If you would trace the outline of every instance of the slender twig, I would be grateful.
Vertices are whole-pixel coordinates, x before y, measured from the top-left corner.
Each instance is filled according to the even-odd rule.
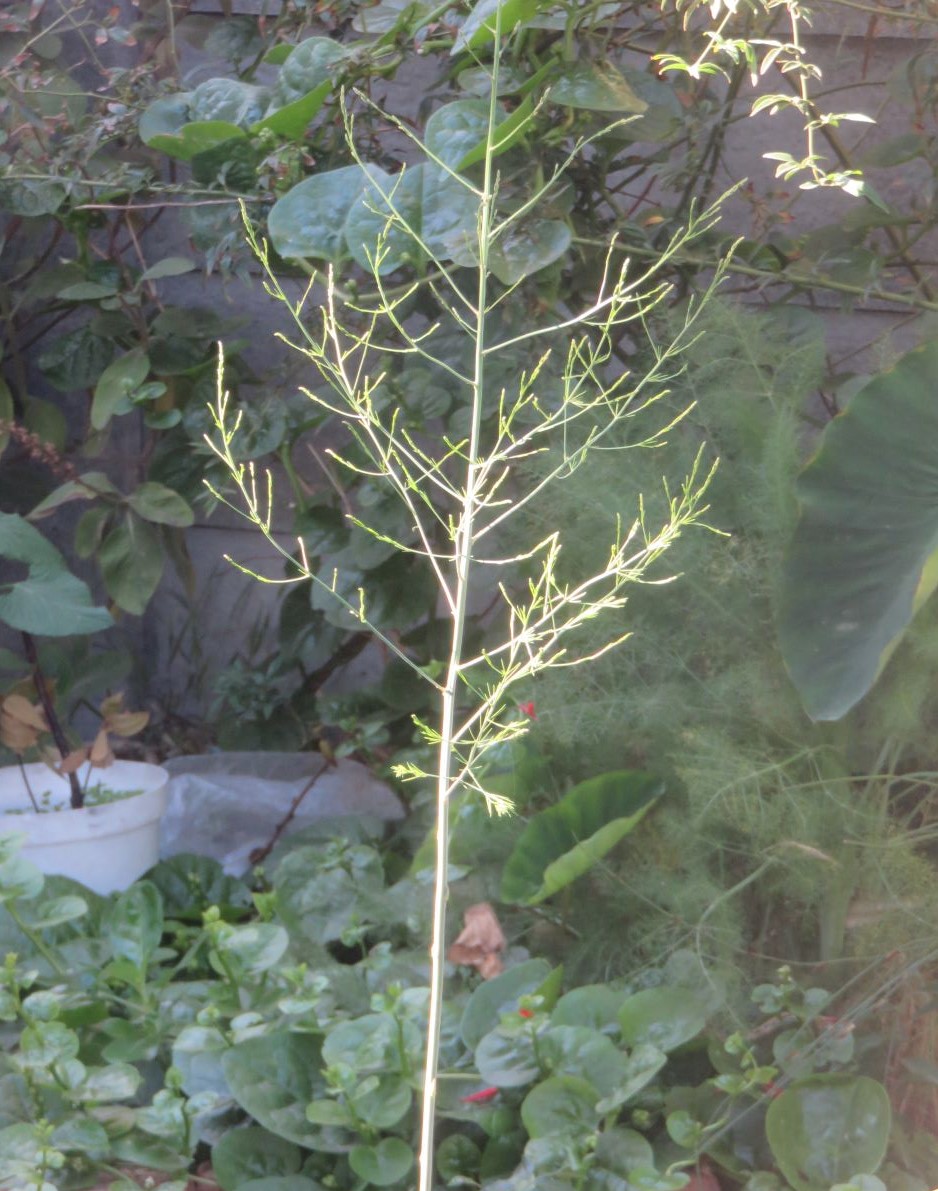
[[[64,760],[71,750],[57,713],[40,664],[34,639],[30,633],[22,632],[21,637],[27,662],[31,667],[33,682],[55,744]],[[84,804],[84,795],[75,772],[71,771],[66,774],[70,789],[70,804],[73,809],[81,809]]]

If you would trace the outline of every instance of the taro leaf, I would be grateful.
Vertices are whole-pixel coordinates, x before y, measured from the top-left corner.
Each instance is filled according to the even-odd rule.
[[[590,62],[576,65],[557,76],[551,87],[550,95],[551,101],[569,107],[606,112],[621,112],[638,115],[647,111],[648,105],[632,88],[624,75],[609,63]]]
[[[250,892],[243,882],[226,874],[219,863],[211,858],[192,854],[182,853],[162,861],[148,873],[148,879],[161,893],[167,917],[196,921],[201,921],[203,911],[210,906],[218,906],[224,916],[251,906]]]
[[[579,784],[557,803],[532,819],[527,825],[505,867],[501,889],[502,901],[536,905],[584,874],[635,827],[663,791],[663,782],[648,772],[624,770],[603,774]]]
[[[537,272],[562,257],[570,247],[572,236],[569,226],[561,220],[538,220],[512,224],[493,244],[489,258],[491,270],[504,285],[512,285],[529,275]]]
[[[133,393],[145,382],[150,370],[150,359],[139,346],[121,356],[106,367],[97,382],[92,403],[90,417],[92,427],[97,430],[103,429],[114,416],[127,413],[133,408]]]
[[[708,1016],[707,1003],[703,995],[694,990],[683,988],[652,988],[640,991],[627,998],[619,1008],[619,1022],[621,1034],[626,1044],[631,1047],[647,1043],[665,1052],[670,1052],[696,1036],[704,1028]]]
[[[824,432],[819,450],[796,485],[802,511],[784,562],[779,600],[778,635],[783,657],[808,713],[814,720],[839,720],[869,691],[918,609],[938,587],[938,405],[935,401],[935,377],[938,373],[938,341],[932,341],[903,356],[895,366],[865,385]]]
[[[535,993],[551,974],[551,967],[545,959],[531,959],[510,968],[492,979],[479,984],[471,994],[462,1016],[460,1032],[465,1045],[470,1049],[474,1049],[485,1035],[497,1025],[501,1014],[516,1009],[521,997]]]
[[[398,1182],[405,1177],[413,1165],[414,1155],[410,1146],[400,1138],[390,1137],[383,1139],[375,1145],[357,1145],[352,1148],[348,1156],[349,1165],[355,1174],[367,1184],[375,1186],[388,1186]]]
[[[122,521],[112,528],[102,542],[98,556],[102,574],[109,594],[116,604],[125,611],[135,615],[142,614],[156,589],[162,575],[164,566],[164,553],[157,530],[128,509]]]
[[[302,1162],[302,1153],[296,1145],[257,1126],[228,1130],[213,1146],[211,1155],[213,1172],[223,1191],[237,1191],[246,1181],[273,1176],[293,1175],[299,1172]]]
[[[377,265],[378,274],[382,276],[402,266],[420,252],[414,236],[399,223],[401,219],[419,234],[423,175],[423,165],[417,165],[393,177],[374,167],[370,170],[370,183],[365,185],[350,207],[345,222],[343,232],[349,254],[362,268],[372,272]],[[379,241],[382,254],[380,263],[375,262]]]
[[[17,515],[0,513],[0,563],[12,561],[24,564],[28,568],[26,577],[11,583],[0,579],[0,619],[14,629],[46,636],[63,636],[94,632],[112,627],[113,621],[106,609],[94,606],[87,586],[70,572],[58,550],[34,527]]]
[[[175,159],[187,161],[229,142],[247,139],[242,129],[233,123],[221,120],[204,120],[183,125],[175,134],[158,133],[151,136],[149,143],[151,147],[156,149]]]
[[[158,946],[162,935],[164,918],[162,900],[158,889],[148,881],[139,881],[117,898],[110,908],[104,923],[104,932],[114,957],[128,960],[137,969],[145,969]]]
[[[321,1128],[307,1121],[305,1110],[308,1103],[325,1096],[325,1086],[320,1076],[321,1052],[319,1041],[311,1036],[280,1031],[247,1039],[226,1052],[221,1062],[232,1096],[258,1123],[280,1137],[315,1149]]]
[[[795,1191],[826,1191],[833,1183],[850,1183],[851,1175],[875,1172],[885,1156],[891,1125],[890,1101],[883,1086],[871,1078],[860,1076],[824,1075],[802,1080],[790,1086],[770,1104],[766,1117],[766,1135],[775,1161]]]
[[[535,14],[539,5],[539,0],[478,0],[457,33],[451,53],[455,55],[468,49],[475,50],[494,40],[497,31],[502,38],[506,37],[519,22],[526,20]]]
[[[127,498],[129,506],[143,519],[152,523],[163,524],[178,528],[188,528],[194,523],[194,515],[188,503],[175,491],[161,484],[152,481],[143,483]]]
[[[581,1139],[596,1131],[598,1119],[595,1107],[599,1097],[595,1087],[585,1079],[572,1075],[552,1076],[541,1082],[530,1092],[521,1105],[522,1120],[531,1138],[555,1138],[567,1136]]]
[[[158,99],[147,107],[140,117],[138,129],[141,140],[146,144],[150,144],[152,138],[158,135],[174,135],[190,120],[189,105],[192,92],[181,92],[174,95]]]
[[[344,247],[343,227],[350,209],[365,187],[363,171],[357,164],[311,176],[293,187],[274,204],[268,215],[268,229],[274,249],[284,258],[313,258],[336,262],[341,258]]]
[[[576,1076],[588,1080],[601,1095],[609,1096],[629,1078],[629,1059],[607,1036],[584,1026],[570,1025],[551,1028],[539,1036],[538,1053],[543,1067],[552,1072]]]
[[[92,333],[88,327],[82,327],[55,340],[40,354],[38,361],[40,371],[55,388],[63,392],[69,392],[94,385],[114,355],[114,346],[111,342]]]

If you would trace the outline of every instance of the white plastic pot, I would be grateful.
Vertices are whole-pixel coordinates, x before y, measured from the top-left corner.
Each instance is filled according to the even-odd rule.
[[[93,774],[92,785],[99,781],[111,791],[134,790],[142,793],[78,810],[70,808],[70,783],[42,763],[25,766],[30,785],[38,800],[48,792],[48,809],[36,814],[26,791],[19,767],[0,768],[0,834],[16,833],[26,837],[21,852],[47,875],[66,875],[102,895],[128,887],[159,860],[159,824],[166,807],[168,774],[159,766],[129,761],[119,761]]]

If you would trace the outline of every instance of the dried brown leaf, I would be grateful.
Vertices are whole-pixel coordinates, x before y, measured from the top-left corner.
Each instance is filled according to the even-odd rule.
[[[448,959],[453,963],[475,967],[484,979],[491,979],[503,970],[500,955],[507,944],[495,911],[489,903],[478,903],[466,909],[463,916],[463,929],[448,951]]]

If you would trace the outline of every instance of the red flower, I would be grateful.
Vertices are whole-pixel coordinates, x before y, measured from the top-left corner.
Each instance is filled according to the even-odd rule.
[[[495,1087],[489,1087],[460,1098],[462,1103],[484,1103],[489,1101],[497,1095],[499,1089]]]
[[[527,1019],[533,1018],[534,1014],[532,1010],[525,1008],[520,1008],[518,1011],[520,1017]]]
[[[518,710],[530,719],[535,720],[538,718],[536,713],[535,704],[532,700],[527,702],[518,704]]]

